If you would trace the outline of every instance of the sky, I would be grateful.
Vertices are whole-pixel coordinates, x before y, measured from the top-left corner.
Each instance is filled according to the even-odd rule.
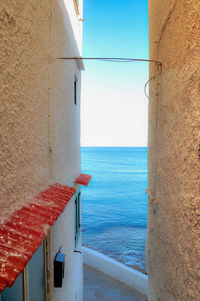
[[[85,70],[82,74],[81,119],[81,146],[147,146],[148,100],[144,93],[144,86],[148,79],[148,63],[141,62],[133,63],[119,63],[96,61],[88,61],[84,60]],[[148,28],[148,0],[84,0],[83,44],[83,57],[114,57],[143,58],[148,59],[149,55]]]

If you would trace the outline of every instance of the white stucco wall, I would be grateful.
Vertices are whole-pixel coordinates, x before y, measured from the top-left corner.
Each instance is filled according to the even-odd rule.
[[[53,288],[53,277],[51,277],[52,296],[52,300],[57,301],[69,300],[76,301],[82,301],[82,289],[83,285],[82,268],[82,254],[74,252],[75,248],[75,234],[74,227],[75,197],[73,197],[51,231],[51,258],[52,272],[53,270],[53,262],[54,258],[60,247],[62,247],[62,252],[66,255],[65,264],[65,275],[63,281],[63,288]],[[82,241],[80,236],[75,250],[81,250]]]
[[[82,49],[82,31],[83,5],[83,1],[81,0],[79,2],[78,8],[79,14],[77,14],[74,3],[77,1],[75,0],[56,0],[58,4],[60,7],[62,14],[65,27],[66,30],[71,37],[71,42],[73,42],[76,49],[77,46],[77,50],[73,50],[75,51],[74,56],[80,56]]]
[[[77,62],[73,60],[69,61],[57,59],[60,57],[69,57],[80,56],[82,32],[74,6],[73,1],[57,0],[53,2],[52,13],[52,68],[51,89],[50,93],[51,99],[49,106],[50,117],[49,122],[50,131],[51,167],[52,181],[62,183],[73,187],[75,178],[81,173],[80,158],[80,98],[81,76]],[[82,274],[82,254],[74,252],[75,248],[75,198],[74,196],[56,223],[51,232],[51,274],[50,276],[52,301],[59,301],[68,300],[73,301],[82,301],[83,278]],[[62,288],[54,288],[53,283],[53,264],[54,258],[60,247],[62,247],[62,252],[66,254],[65,275]],[[75,76],[77,80],[77,105],[74,104],[74,80]],[[81,250],[81,235],[76,249]],[[80,184],[75,187],[80,188]]]

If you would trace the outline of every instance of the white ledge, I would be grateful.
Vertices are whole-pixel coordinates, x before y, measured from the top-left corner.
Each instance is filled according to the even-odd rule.
[[[148,296],[148,276],[123,264],[99,252],[93,250],[86,247],[82,247],[83,255],[83,263],[89,266],[94,268],[99,271],[129,286],[147,296]]]

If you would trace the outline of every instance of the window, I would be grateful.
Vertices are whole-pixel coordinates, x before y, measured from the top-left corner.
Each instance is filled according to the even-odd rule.
[[[77,102],[77,79],[75,75],[74,80],[74,103],[76,106]]]
[[[11,288],[7,288],[2,292],[1,297],[1,301],[14,301],[12,300],[19,301],[25,301],[24,296],[24,272],[19,275],[14,284]]]
[[[80,215],[80,201],[81,195],[79,191],[78,195],[75,200],[75,245],[76,247],[79,238],[81,226]]]
[[[45,301],[46,299],[46,295],[45,297],[46,292],[45,287],[45,267],[44,244],[42,244],[37,251],[33,256],[28,265],[29,283],[29,301]]]
[[[46,291],[45,286],[46,282],[45,255],[45,242],[43,242],[26,267],[23,272],[19,275],[14,284],[11,288],[6,287],[0,296],[0,301],[36,301],[34,300],[41,301],[46,301]]]

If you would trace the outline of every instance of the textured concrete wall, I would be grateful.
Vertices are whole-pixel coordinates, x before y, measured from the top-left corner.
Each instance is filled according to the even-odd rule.
[[[182,300],[200,300],[200,184],[199,178],[200,172],[200,72],[199,64],[200,60],[200,1],[179,0],[171,1],[149,0],[150,34],[150,58],[162,61],[162,69],[151,63],[150,72],[149,136],[149,180],[148,235],[146,252],[149,280],[149,301],[159,300],[163,301]]]
[[[1,221],[15,208],[22,205],[23,202],[46,186],[49,182],[48,129],[49,65],[50,25],[51,1],[11,0],[0,0],[0,95],[0,187],[1,191],[0,196],[0,203]]]

